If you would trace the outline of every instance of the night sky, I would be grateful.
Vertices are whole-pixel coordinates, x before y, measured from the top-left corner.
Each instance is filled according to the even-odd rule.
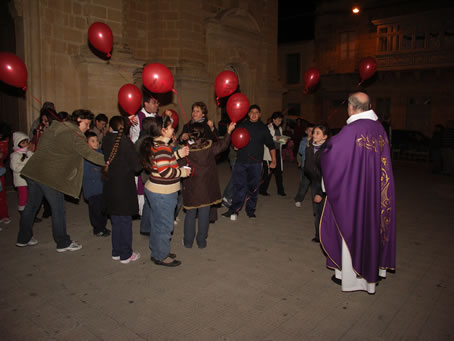
[[[278,43],[285,43],[306,40],[310,40],[314,38],[314,13],[316,0],[309,1],[309,0],[300,1],[284,0],[279,0],[278,9]]]

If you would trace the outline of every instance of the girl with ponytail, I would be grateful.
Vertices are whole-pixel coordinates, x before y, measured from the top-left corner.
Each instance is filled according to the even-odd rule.
[[[141,146],[141,154],[143,166],[151,174],[145,185],[145,194],[150,204],[151,208],[150,223],[151,227],[150,240],[150,248],[152,252],[151,260],[158,265],[174,267],[182,263],[175,259],[176,255],[170,252],[170,237],[173,229],[174,217],[174,211],[177,204],[178,192],[180,189],[180,178],[190,176],[190,170],[185,167],[179,167],[177,159],[183,158],[187,156],[189,152],[188,147],[184,147],[174,152],[169,144],[174,132],[171,118],[167,116],[162,117],[158,116],[153,118],[150,127],[150,138],[145,139]]]
[[[110,215],[112,224],[112,260],[119,260],[124,264],[140,259],[140,253],[133,252],[132,247],[132,216],[138,214],[138,209],[137,192],[135,182],[135,174],[139,172],[142,168],[139,158],[132,142],[126,135],[125,130],[127,126],[125,119],[121,116],[115,116],[110,119],[109,126],[109,131],[103,139],[102,147],[106,164],[102,170],[102,174],[104,182],[103,195],[106,208],[106,214]]]

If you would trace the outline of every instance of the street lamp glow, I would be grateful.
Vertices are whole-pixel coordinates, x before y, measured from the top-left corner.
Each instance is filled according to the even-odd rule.
[[[358,14],[360,11],[359,7],[356,6],[352,8],[352,11],[354,14]]]

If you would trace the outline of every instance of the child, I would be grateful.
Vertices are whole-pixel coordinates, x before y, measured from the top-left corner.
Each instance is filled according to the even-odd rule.
[[[223,140],[214,142],[207,138],[205,127],[200,123],[193,123],[190,129],[189,140],[190,145],[189,166],[191,167],[193,176],[183,180],[183,205],[186,210],[186,214],[184,224],[184,238],[183,243],[186,248],[191,248],[194,242],[196,226],[196,217],[198,217],[198,231],[196,240],[199,248],[205,248],[207,244],[207,239],[209,224],[210,207],[219,203],[222,201],[216,166],[216,155],[228,148],[230,141],[230,135],[235,127],[236,123],[230,123],[227,133]]]
[[[132,251],[132,216],[138,214],[138,206],[135,176],[142,168],[137,154],[134,148],[134,145],[124,132],[126,126],[124,118],[120,116],[115,116],[110,119],[109,126],[109,131],[103,139],[102,147],[106,164],[102,171],[104,180],[103,197],[106,209],[106,214],[110,215],[112,223],[112,260],[119,260],[124,264],[138,260],[141,254]]]
[[[145,185],[145,192],[151,207],[151,218],[150,248],[152,252],[151,260],[158,265],[173,267],[180,265],[181,261],[174,259],[177,255],[170,253],[170,238],[174,223],[174,211],[177,204],[178,191],[180,190],[180,177],[186,177],[190,175],[190,170],[184,167],[179,168],[176,159],[187,156],[189,151],[188,146],[173,152],[169,142],[173,135],[174,131],[171,118],[167,116],[158,116],[153,119],[150,129],[151,138],[145,139],[141,146],[141,151],[142,161],[145,169],[150,172],[150,176]]]
[[[326,195],[323,193],[321,183],[322,179],[322,175],[320,163],[320,158],[321,154],[326,147],[326,141],[330,135],[327,127],[323,125],[316,125],[313,130],[312,142],[306,150],[306,158],[304,168],[304,172],[311,182],[312,186],[313,207],[315,219],[315,237],[311,240],[314,242],[319,243],[319,227],[321,215],[323,208]]]
[[[14,186],[16,187],[18,196],[18,210],[21,215],[28,201],[28,188],[26,180],[20,174],[23,168],[33,154],[33,152],[28,148],[30,147],[29,138],[25,133],[21,132],[13,132],[13,149],[14,151],[11,155],[10,163],[10,167],[13,172],[13,178]]]
[[[304,171],[304,167],[306,156],[306,149],[311,142],[312,138],[313,125],[309,122],[305,130],[305,136],[301,139],[298,150],[297,155],[297,162],[300,169],[300,181],[297,193],[295,197],[295,207],[301,207],[306,193],[310,183],[310,180],[305,176]]]
[[[84,166],[83,181],[82,185],[84,197],[88,202],[89,216],[90,221],[93,228],[93,235],[100,237],[106,237],[110,236],[110,230],[106,229],[107,217],[103,212],[103,184],[101,178],[101,166],[96,165],[84,159]],[[94,150],[100,153],[98,138],[96,133],[92,131],[87,131],[85,134],[89,146]]]

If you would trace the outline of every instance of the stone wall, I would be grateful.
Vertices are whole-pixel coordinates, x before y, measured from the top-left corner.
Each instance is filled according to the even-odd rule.
[[[45,0],[14,0],[16,22],[23,22],[23,57],[29,72],[29,79],[26,100],[26,118],[29,124],[39,115],[40,102],[53,101],[58,111],[70,112],[79,108],[87,108],[96,113],[103,112],[110,116],[118,114],[117,91],[124,83],[135,83],[141,87],[140,69],[147,63],[158,62],[170,67],[175,80],[175,86],[188,116],[191,104],[196,101],[205,101],[209,108],[209,116],[217,122],[220,118],[220,109],[215,105],[214,80],[219,72],[233,67],[240,77],[241,91],[247,95],[251,102],[260,104],[265,114],[280,109],[282,89],[277,79],[277,0]],[[95,55],[88,46],[88,29],[91,24],[99,21],[106,24],[113,30],[114,42],[111,60],[105,60]],[[177,101],[176,97],[169,96],[168,104],[175,107]]]

